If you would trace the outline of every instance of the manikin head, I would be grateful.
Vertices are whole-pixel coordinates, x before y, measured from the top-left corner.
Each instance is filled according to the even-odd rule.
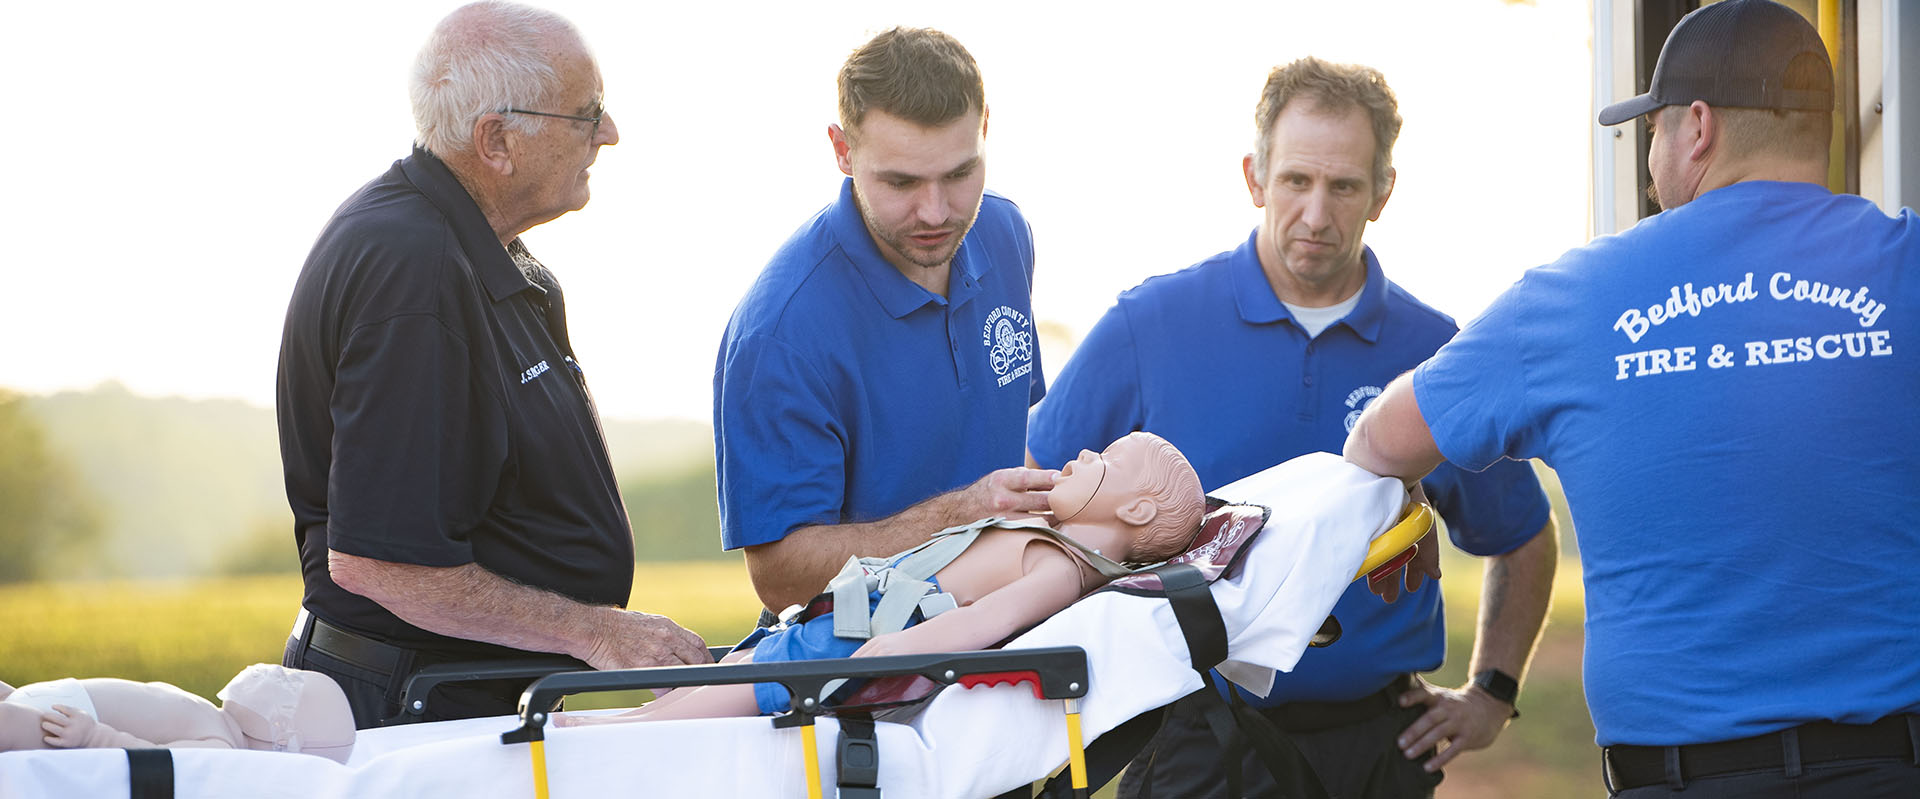
[[[1079,458],[1063,466],[1048,499],[1057,525],[1099,524],[1111,519],[1129,527],[1134,534],[1132,547],[1117,560],[1139,563],[1158,562],[1182,553],[1192,542],[1205,511],[1205,496],[1195,470],[1180,451],[1160,436],[1145,432],[1134,432],[1114,442],[1099,454],[1084,449]]]
[[[355,727],[348,700],[336,682],[324,674],[266,664],[256,664],[246,668],[216,694],[222,701],[222,710],[237,722],[248,749],[307,753],[346,763],[355,742]]]

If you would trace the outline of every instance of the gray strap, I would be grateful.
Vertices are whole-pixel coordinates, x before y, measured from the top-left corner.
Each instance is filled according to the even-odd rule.
[[[880,635],[903,630],[922,597],[933,588],[933,583],[923,580],[907,579],[907,575],[895,571],[883,578],[880,601],[874,607],[869,629],[871,635]]]
[[[844,609],[865,608],[870,589],[867,569],[859,557],[850,557],[840,573],[829,583],[828,592],[833,595],[835,611],[834,618],[834,634],[838,637],[863,640],[871,637],[870,618],[863,612],[844,612]]]

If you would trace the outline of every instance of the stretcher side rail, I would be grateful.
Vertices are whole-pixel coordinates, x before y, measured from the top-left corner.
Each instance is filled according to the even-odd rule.
[[[795,714],[812,717],[826,710],[816,699],[828,684],[837,680],[916,675],[941,684],[987,685],[1024,682],[1032,684],[1037,699],[1080,699],[1087,694],[1088,674],[1086,652],[1078,646],[1017,649],[765,663],[748,663],[555,673],[537,680],[524,691],[518,706],[522,725],[501,735],[503,745],[542,740],[550,708],[567,695],[594,692],[743,683],[778,682],[793,694]]]
[[[380,722],[377,726],[386,726],[423,721],[430,702],[431,691],[445,683],[487,680],[536,678],[557,673],[581,671],[581,662],[568,657],[556,656],[487,661],[469,661],[438,664],[422,668],[410,676],[404,684],[398,715]],[[730,652],[731,646],[708,647],[709,656],[716,661]]]

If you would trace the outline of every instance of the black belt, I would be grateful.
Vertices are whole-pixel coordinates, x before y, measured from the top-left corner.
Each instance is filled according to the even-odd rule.
[[[1783,731],[1729,741],[1669,747],[1622,745],[1607,747],[1602,754],[1609,790],[1620,791],[1663,783],[1682,788],[1687,780],[1750,771],[1780,770],[1787,776],[1798,776],[1800,766],[1843,760],[1882,759],[1905,759],[1920,765],[1920,715],[1893,715],[1867,725],[1850,725],[1821,721],[1808,723]]]
[[[1259,712],[1280,727],[1291,732],[1310,732],[1346,726],[1375,718],[1399,707],[1398,696],[1411,689],[1413,677],[1407,673],[1395,677],[1387,686],[1372,694],[1353,700],[1336,702],[1306,701],[1291,702],[1273,707],[1259,708]]]
[[[316,615],[312,615],[307,641],[308,648],[358,667],[390,677],[403,670],[411,670],[414,664],[410,661],[416,650],[388,644],[328,623]]]

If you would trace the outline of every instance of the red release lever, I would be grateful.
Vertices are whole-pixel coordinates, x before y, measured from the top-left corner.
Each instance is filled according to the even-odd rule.
[[[1023,671],[989,672],[969,675],[959,678],[958,682],[962,687],[971,688],[983,685],[989,687],[1000,684],[1016,685],[1023,682],[1030,683],[1036,699],[1043,699],[1040,682],[1037,672],[1030,670]]]

